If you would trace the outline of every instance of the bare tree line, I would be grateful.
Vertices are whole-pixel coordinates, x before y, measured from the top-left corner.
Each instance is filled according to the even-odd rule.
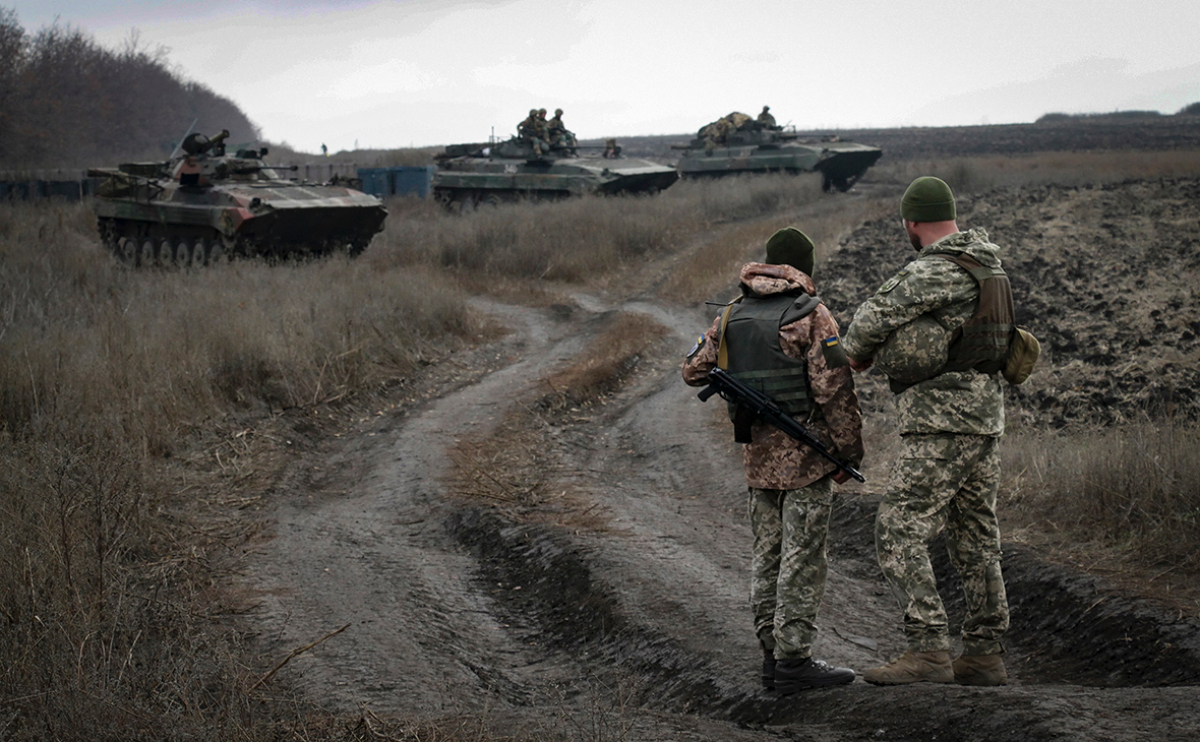
[[[165,159],[194,120],[198,130],[211,133],[229,128],[232,141],[258,140],[258,129],[234,102],[198,83],[185,79],[181,71],[170,64],[166,48],[148,49],[133,32],[120,49],[106,49],[80,30],[56,23],[30,35],[19,23],[15,10],[0,7],[0,170],[110,165],[129,159]]]

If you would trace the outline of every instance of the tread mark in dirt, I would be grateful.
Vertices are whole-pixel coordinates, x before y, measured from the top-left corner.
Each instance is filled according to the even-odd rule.
[[[407,715],[433,715],[495,709],[536,719],[570,701],[551,691],[597,680],[601,687],[630,690],[637,702],[624,710],[649,739],[668,739],[690,724],[691,739],[772,739],[782,731],[823,739],[1136,739],[1193,739],[1200,735],[1196,687],[1150,687],[1195,682],[1197,624],[1167,621],[1150,607],[1099,599],[1095,586],[1037,560],[1035,554],[1011,550],[1005,569],[1015,613],[1008,658],[1015,684],[998,690],[925,685],[882,689],[860,683],[779,700],[756,689],[758,652],[745,603],[749,534],[744,517],[744,485],[728,432],[678,379],[677,356],[709,321],[702,313],[643,305],[676,331],[678,350],[645,361],[641,373],[594,411],[586,424],[565,424],[559,435],[578,440],[571,462],[587,494],[609,514],[609,530],[573,533],[548,526],[508,523],[495,511],[451,508],[440,491],[445,449],[462,433],[501,415],[509,392],[585,346],[586,321],[556,322],[537,310],[489,305],[515,332],[502,346],[523,345],[519,360],[422,408],[357,453],[364,474],[343,498],[297,496],[279,509],[275,539],[253,573],[265,595],[260,622],[285,650],[321,635],[331,626],[353,620],[351,629],[283,670],[309,697],[331,707]],[[871,496],[844,496],[831,533],[831,569],[816,655],[862,670],[903,649],[896,609],[874,566]],[[943,594],[952,598],[956,589],[943,562]],[[589,312],[609,311],[595,300],[581,300]],[[961,622],[961,607],[953,598],[948,606]]]

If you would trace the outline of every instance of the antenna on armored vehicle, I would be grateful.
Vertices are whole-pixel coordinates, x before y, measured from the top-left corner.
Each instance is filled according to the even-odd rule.
[[[177,143],[168,159],[170,160],[174,159],[179,152],[183,142],[192,132],[198,122],[198,118],[195,118],[191,124]]]

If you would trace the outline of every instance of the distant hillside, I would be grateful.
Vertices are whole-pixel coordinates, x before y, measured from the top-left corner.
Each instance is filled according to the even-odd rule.
[[[194,121],[197,130],[212,134],[228,128],[233,142],[258,140],[258,129],[236,104],[202,85],[187,80],[168,63],[165,50],[146,50],[133,36],[121,50],[106,50],[81,31],[57,23],[34,34],[26,33],[12,9],[0,8],[0,170],[110,165],[129,159],[164,159]]]

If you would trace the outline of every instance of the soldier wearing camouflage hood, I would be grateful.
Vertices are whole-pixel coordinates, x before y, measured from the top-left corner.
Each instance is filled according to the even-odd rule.
[[[804,422],[832,450],[855,466],[862,460],[861,418],[848,362],[840,348],[837,324],[829,310],[814,296],[812,241],[800,231],[790,227],[777,231],[766,244],[766,263],[746,263],[740,273],[742,296],[721,313],[686,358],[681,369],[686,384],[704,386],[711,370],[718,366],[745,383],[772,396],[793,418]],[[803,689],[853,682],[854,670],[834,667],[811,657],[818,611],[823,596],[827,569],[826,539],[832,504],[832,483],[847,479],[832,463],[773,426],[734,408],[730,412],[736,426],[751,439],[744,449],[744,469],[749,491],[749,516],[754,536],[750,598],[756,634],[763,650],[762,686],[786,695]]]
[[[999,374],[1013,328],[1013,298],[995,246],[982,228],[959,232],[954,195],[947,184],[935,177],[916,178],[902,197],[901,210],[905,231],[918,256],[879,288],[857,311],[842,343],[855,371],[864,371],[875,362],[889,375],[899,417],[900,449],[876,519],[877,560],[903,612],[907,651],[893,662],[864,672],[867,682],[888,685],[922,682],[1000,685],[1007,683],[1001,639],[1010,621],[1000,562],[1002,553],[995,506],[1000,475],[998,441],[1004,430],[1004,406]],[[963,655],[951,662],[947,618],[930,562],[928,544],[944,529],[949,555],[962,580],[968,614],[962,628]],[[922,335],[912,327],[934,327],[936,336]]]

